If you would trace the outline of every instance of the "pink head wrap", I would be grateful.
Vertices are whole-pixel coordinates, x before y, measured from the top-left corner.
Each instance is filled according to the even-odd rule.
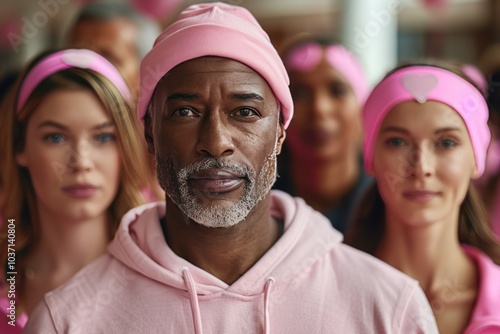
[[[286,58],[285,62],[288,68],[298,71],[305,72],[313,70],[324,57],[330,65],[342,74],[350,85],[362,105],[367,98],[369,91],[368,85],[363,70],[358,61],[350,51],[338,44],[327,46],[323,46],[315,42],[308,42],[298,46],[290,52]]]
[[[143,121],[147,108],[157,84],[161,78],[173,68],[179,64],[189,60],[205,56],[217,56],[236,60],[252,68],[266,80],[280,104],[285,128],[289,125],[293,112],[293,104],[289,88],[289,79],[283,63],[268,36],[248,10],[238,6],[234,6],[222,3],[209,3],[190,6],[182,12],[177,20],[163,31],[156,41],[151,51],[146,55],[141,64],[141,78],[140,91],[137,111],[139,120]]]
[[[19,92],[17,104],[17,111],[20,111],[35,88],[47,77],[57,72],[70,68],[75,68],[89,69],[99,73],[108,78],[116,87],[127,101],[130,101],[131,95],[127,85],[118,71],[110,62],[98,54],[92,51],[83,49],[66,49],[68,50],[59,51],[46,57],[32,68],[25,77]]]
[[[375,144],[381,123],[389,111],[396,105],[404,101],[415,100],[421,103],[431,100],[443,103],[454,109],[462,118],[468,130],[474,152],[479,176],[483,173],[485,166],[485,158],[491,136],[488,124],[488,108],[485,100],[480,92],[471,84],[459,76],[445,69],[426,65],[422,66],[412,66],[401,69],[391,74],[380,82],[374,89],[368,98],[363,109],[362,118],[364,133],[364,156],[365,168],[368,173],[373,174],[373,157]]]
[[[466,64],[462,66],[462,71],[466,74],[468,78],[474,82],[479,88],[483,94],[485,96],[487,92],[487,83],[486,79],[479,69],[476,66],[468,64]]]

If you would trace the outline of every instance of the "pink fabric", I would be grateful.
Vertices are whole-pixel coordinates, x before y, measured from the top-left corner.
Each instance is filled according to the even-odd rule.
[[[30,95],[37,86],[47,77],[57,72],[74,67],[86,69],[90,69],[99,73],[108,78],[117,88],[126,100],[130,101],[131,95],[129,90],[124,80],[116,68],[106,59],[93,51],[82,49],[69,49],[57,52],[46,57],[31,69],[24,79],[18,96],[17,111],[20,111]]]
[[[7,316],[10,314],[8,308],[10,305],[10,299],[6,296],[8,295],[4,295],[0,297],[0,334],[21,334],[25,325],[26,325],[28,318],[25,313],[19,314],[16,315],[15,326],[9,325],[9,322],[12,320]]]
[[[285,129],[293,116],[293,104],[289,88],[289,79],[283,63],[268,36],[248,10],[242,7],[221,3],[209,3],[190,6],[182,12],[176,22],[167,27],[157,39],[151,51],[146,55],[141,64],[140,75],[141,79],[138,106],[138,117],[142,122],[153,93],[159,80],[174,67],[183,62],[203,56],[217,56],[236,60],[252,68],[266,80],[281,105]]]
[[[485,166],[485,158],[491,136],[488,124],[488,108],[485,100],[481,93],[471,84],[457,75],[447,70],[431,66],[412,66],[398,70],[381,81],[374,89],[368,98],[364,107],[362,115],[364,134],[364,157],[365,167],[368,173],[373,174],[373,153],[378,132],[383,119],[392,108],[401,102],[413,100],[423,103],[428,100],[432,100],[446,104],[455,110],[462,118],[468,130],[473,147],[479,176],[483,173]]]
[[[468,325],[463,334],[496,334],[500,333],[500,266],[496,265],[491,259],[479,250],[469,246],[463,245],[463,249],[469,257],[473,259],[477,266],[479,273],[479,290],[476,299],[476,303]]]
[[[462,66],[463,73],[464,72],[480,89],[484,96],[485,95],[487,94],[487,83],[486,79],[479,69],[476,67],[470,64],[466,64]]]
[[[309,42],[299,46],[290,52],[286,59],[286,66],[291,69],[303,72],[307,72],[314,69],[324,57],[333,68],[340,72],[352,87],[360,103],[363,104],[368,96],[369,90],[368,85],[363,70],[358,61],[353,54],[341,45],[332,45],[324,47],[317,43]]]
[[[126,213],[107,254],[82,270],[63,286],[48,294],[32,315],[25,329],[25,334],[40,333],[176,333],[424,333],[437,333],[436,324],[429,305],[417,282],[377,259],[341,243],[342,235],[333,229],[326,218],[306,205],[304,201],[273,190],[271,209],[273,216],[284,219],[284,234],[266,254],[231,286],[175,254],[165,242],[159,221],[166,213],[165,203],[147,204]]]

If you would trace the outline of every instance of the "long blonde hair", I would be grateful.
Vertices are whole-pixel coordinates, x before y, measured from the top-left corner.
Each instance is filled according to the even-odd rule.
[[[148,185],[146,159],[139,122],[130,107],[114,84],[101,74],[90,69],[70,68],[54,73],[43,80],[33,91],[20,111],[16,113],[16,102],[18,93],[24,78],[31,68],[48,55],[44,54],[35,59],[21,75],[2,113],[2,128],[0,134],[0,159],[2,166],[0,177],[4,199],[1,210],[1,215],[4,221],[0,230],[0,258],[2,283],[4,283],[7,263],[7,236],[9,219],[15,219],[15,237],[16,269],[22,272],[23,261],[37,243],[40,229],[37,213],[37,201],[29,172],[26,168],[19,166],[15,159],[16,153],[21,152],[25,144],[26,128],[31,116],[46,96],[53,91],[63,89],[82,89],[90,91],[100,100],[115,126],[121,155],[120,184],[116,195],[108,209],[109,222],[108,229],[110,241],[112,239],[122,217],[127,211],[145,202],[140,190]]]

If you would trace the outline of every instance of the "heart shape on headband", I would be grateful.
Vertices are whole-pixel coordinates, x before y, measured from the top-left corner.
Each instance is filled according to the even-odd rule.
[[[61,60],[68,65],[80,68],[88,68],[90,64],[94,61],[95,58],[93,54],[89,52],[86,52],[86,50],[69,50],[61,56]]]
[[[408,92],[420,103],[423,103],[427,101],[427,95],[436,87],[438,83],[438,79],[432,74],[418,75],[412,74],[408,74],[403,77],[403,85]]]

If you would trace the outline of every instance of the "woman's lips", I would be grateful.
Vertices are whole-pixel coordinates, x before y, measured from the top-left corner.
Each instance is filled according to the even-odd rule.
[[[214,170],[198,173],[190,177],[190,182],[194,187],[200,191],[205,194],[218,194],[227,193],[233,191],[237,189],[244,184],[245,178],[232,172],[223,170]]]
[[[405,191],[407,192],[403,192],[403,197],[411,201],[420,202],[427,202],[439,196],[439,192],[427,191]]]
[[[95,186],[91,185],[81,184],[83,185],[73,185],[62,188],[63,191],[72,197],[77,198],[89,198],[95,195],[99,188]]]

